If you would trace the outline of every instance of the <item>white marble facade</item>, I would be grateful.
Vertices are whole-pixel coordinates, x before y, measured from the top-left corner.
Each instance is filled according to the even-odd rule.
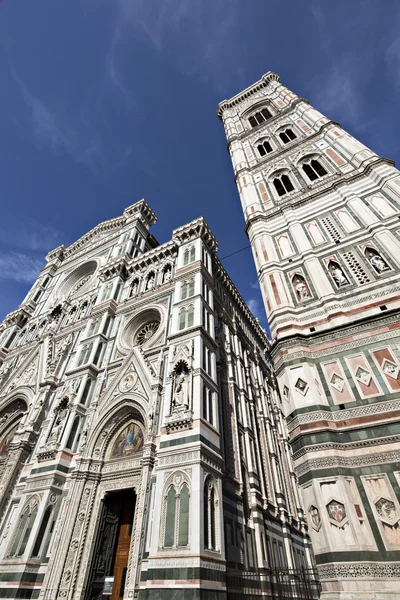
[[[0,330],[0,597],[88,600],[101,597],[105,576],[116,576],[112,598],[226,598],[226,569],[296,568],[311,566],[309,538],[291,461],[282,404],[270,365],[269,342],[216,257],[217,241],[203,218],[175,230],[170,241],[160,246],[148,230],[157,219],[144,199],[126,209],[122,216],[100,224],[69,247],[60,246],[46,256],[47,264],[22,304],[5,318]],[[113,548],[124,549],[117,505],[129,511],[128,547],[118,555],[119,572]]]

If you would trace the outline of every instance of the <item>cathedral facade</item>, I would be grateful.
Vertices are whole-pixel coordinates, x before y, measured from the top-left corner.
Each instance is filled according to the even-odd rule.
[[[284,86],[276,73],[269,72],[247,89],[218,106],[218,116],[223,121],[246,224],[273,339],[271,354],[287,421],[294,461],[325,599],[364,600],[398,598],[400,581],[400,398],[400,335],[399,324],[400,286],[400,176],[392,161],[380,157]]]
[[[202,217],[175,230],[170,241],[160,246],[148,229],[157,219],[144,199],[125,210],[122,216],[100,224],[69,247],[61,246],[46,255],[47,264],[21,305],[6,317],[0,329],[0,597],[81,600],[132,598],[166,600],[182,598],[215,600],[243,597],[241,584],[235,583],[234,573],[303,572],[313,565],[307,526],[294,471],[283,410],[293,399],[278,393],[267,335],[250,312],[216,256],[218,242]],[[298,433],[300,414],[310,421],[308,409],[300,410],[293,403],[289,422],[295,442],[296,460],[304,490],[314,485]],[[392,480],[382,473],[376,485],[371,477],[368,490],[385,480],[387,502],[391,502]],[[315,388],[299,362],[306,388],[301,396],[305,403]],[[330,493],[348,509],[346,491],[331,484]],[[395,257],[384,257],[386,267],[393,275]],[[365,544],[375,542],[366,519]],[[284,353],[284,345],[272,348],[277,362]],[[306,498],[321,512],[318,494]],[[272,599],[275,574],[266,586]],[[328,401],[317,409],[330,415]],[[383,390],[382,377],[370,377]],[[312,285],[305,272],[302,276],[311,291]],[[381,244],[367,245],[380,253]],[[280,381],[285,368],[278,366]],[[387,364],[398,365],[395,356]],[[360,511],[367,510],[360,498]],[[346,530],[341,523],[337,535]]]

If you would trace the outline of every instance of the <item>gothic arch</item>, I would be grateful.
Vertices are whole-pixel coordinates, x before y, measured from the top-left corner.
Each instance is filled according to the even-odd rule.
[[[163,489],[163,505],[160,516],[159,543],[159,548],[184,547],[189,547],[191,534],[190,528],[191,496],[192,492],[191,483],[191,476],[183,470],[178,470],[168,474],[164,482]],[[173,519],[171,519],[171,505],[173,509]],[[171,538],[168,543],[167,537]],[[169,526],[170,531],[166,530]]]
[[[56,293],[56,297],[59,298],[65,297],[71,295],[81,294],[83,291],[87,291],[87,284],[89,280],[93,280],[94,275],[97,273],[100,265],[100,261],[98,258],[94,258],[77,267],[63,279]]]
[[[84,454],[86,456],[104,460],[109,449],[119,432],[132,421],[140,424],[143,429],[144,438],[147,430],[147,407],[143,407],[143,399],[133,395],[117,396],[117,398],[111,407],[107,407],[107,412],[101,416],[96,424],[92,428],[93,434],[89,439]]]
[[[26,401],[18,394],[0,410],[0,461],[4,460],[8,455],[8,446],[17,430],[22,418],[27,412],[28,407]]]

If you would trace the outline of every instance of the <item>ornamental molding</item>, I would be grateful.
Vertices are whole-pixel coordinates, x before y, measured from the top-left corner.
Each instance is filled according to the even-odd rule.
[[[350,408],[346,410],[339,410],[330,412],[329,410],[321,410],[298,415],[287,422],[288,431],[290,432],[300,425],[317,422],[322,420],[336,422],[345,421],[359,417],[372,415],[394,411],[400,409],[400,399],[399,399],[382,402],[371,404],[366,404],[360,407]]]
[[[398,317],[395,316],[391,319],[365,324],[361,324],[357,327],[346,328],[339,336],[337,332],[329,334],[323,332],[315,338],[307,343],[302,339],[297,338],[288,340],[283,339],[276,342],[271,349],[272,356],[282,352],[282,348],[298,348],[301,344],[302,350],[293,353],[287,354],[283,358],[280,354],[274,361],[274,365],[276,370],[285,364],[302,358],[313,359],[335,355],[341,352],[358,348],[380,342],[386,342],[390,339],[400,336],[398,330],[387,331],[367,338],[363,337],[346,343],[338,344],[336,342],[334,348],[330,347],[321,350],[313,351],[311,347],[324,343],[338,340],[341,337],[348,337],[356,333],[359,334],[364,330],[376,329],[377,325],[380,327],[390,324],[398,324]]]
[[[302,457],[313,452],[319,452],[327,450],[351,451],[355,448],[366,448],[379,445],[396,444],[400,442],[400,435],[395,436],[388,436],[377,439],[361,440],[360,441],[347,444],[346,443],[330,442],[305,446],[293,454],[293,461],[297,461]],[[332,432],[333,436],[336,432]]]
[[[217,571],[225,572],[226,568],[224,562],[216,562],[208,560],[204,560],[198,557],[165,557],[161,558],[150,558],[147,565],[143,564],[142,570],[145,571],[149,569],[166,568],[174,568],[191,567],[198,568],[196,567],[211,569]]]
[[[397,451],[385,452],[373,454],[363,454],[359,456],[350,456],[346,457],[342,456],[330,456],[312,460],[308,460],[304,462],[296,468],[296,474],[299,477],[310,471],[314,471],[319,469],[336,468],[344,467],[345,468],[356,468],[375,465],[381,465],[389,463],[400,463],[400,450]]]
[[[169,454],[165,456],[158,456],[157,463],[157,469],[164,469],[174,465],[182,465],[200,462],[201,458],[201,450],[196,450],[194,451],[185,452],[177,454]]]
[[[372,563],[357,563],[331,564],[318,566],[318,574],[322,580],[333,579],[338,580],[345,579],[372,578],[385,579],[400,578],[400,562],[390,563],[382,563],[374,562]]]
[[[350,307],[364,304],[369,301],[382,299],[385,296],[400,292],[400,286],[394,286],[394,287],[383,289],[379,288],[379,292],[366,295],[358,294],[357,298],[349,301],[344,300],[339,303],[332,304],[326,303],[324,309],[313,311],[307,308],[306,313],[302,316],[296,316],[296,312],[289,312],[290,317],[285,317],[285,319],[274,319],[281,327],[285,322],[296,323],[309,322],[319,317],[326,319],[326,315],[328,311],[340,310]],[[354,295],[354,290],[359,290],[359,286],[355,284],[345,290],[352,296]],[[377,280],[365,285],[372,287],[377,287],[382,286],[382,281]]]

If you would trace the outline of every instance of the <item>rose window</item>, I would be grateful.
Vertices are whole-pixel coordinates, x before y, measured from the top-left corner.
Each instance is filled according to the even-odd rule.
[[[136,337],[136,341],[138,345],[144,345],[157,331],[160,325],[160,323],[156,321],[151,321],[142,326],[139,330]]]

